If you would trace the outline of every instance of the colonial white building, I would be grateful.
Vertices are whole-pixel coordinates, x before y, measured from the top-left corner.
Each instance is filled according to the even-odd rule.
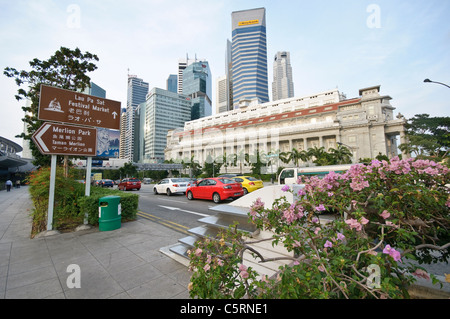
[[[281,152],[288,152],[295,148],[300,151],[315,147],[336,148],[338,143],[343,143],[353,153],[355,162],[360,158],[373,158],[380,153],[392,157],[397,155],[397,136],[404,143],[404,125],[406,121],[401,115],[394,116],[394,108],[390,103],[391,97],[380,93],[380,85],[359,90],[359,97],[348,99],[336,89],[305,97],[285,99],[257,105],[253,105],[188,122],[180,129],[170,130],[167,135],[167,142],[164,159],[169,160],[189,162],[192,157],[202,165],[208,160],[214,159],[219,163],[225,153],[228,164],[227,172],[239,172],[244,165],[244,171],[248,171],[249,167],[245,160],[244,154],[253,155],[256,150],[267,154],[272,153],[275,157]]]

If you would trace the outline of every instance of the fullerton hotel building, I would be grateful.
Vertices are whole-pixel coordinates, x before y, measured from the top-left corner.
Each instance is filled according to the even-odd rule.
[[[187,163],[193,160],[203,166],[205,162],[228,163],[222,166],[221,173],[249,173],[251,161],[256,159],[256,152],[271,156],[264,158],[268,164],[266,173],[274,173],[279,165],[292,167],[293,163],[283,165],[278,159],[280,152],[291,152],[294,148],[300,151],[316,147],[325,149],[336,148],[340,142],[353,153],[353,162],[357,163],[360,158],[374,158],[381,153],[391,158],[398,155],[398,143],[404,143],[406,119],[401,115],[394,116],[394,108],[390,103],[391,97],[380,93],[380,85],[359,90],[359,97],[347,99],[336,89],[314,95],[298,98],[292,98],[260,104],[250,101],[241,101],[238,109],[191,121],[185,123],[184,128],[172,130],[168,132],[164,159]],[[300,162],[299,166],[309,166],[313,163],[304,163]]]

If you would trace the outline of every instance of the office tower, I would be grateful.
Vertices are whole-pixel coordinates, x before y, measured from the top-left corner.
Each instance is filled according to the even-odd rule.
[[[211,88],[211,74],[208,62],[204,61],[200,61],[189,64],[183,72],[183,94],[189,96],[192,103],[191,120],[193,120],[212,115]]]
[[[149,84],[145,82],[141,79],[134,75],[129,75],[128,78],[127,106],[126,117],[125,147],[124,157],[130,161],[133,161],[135,134],[134,126],[135,122],[135,112],[139,104],[140,104],[146,101],[146,96],[148,92],[149,88]]]
[[[139,136],[138,159],[140,163],[163,163],[164,159],[164,150],[166,147],[167,135],[168,131],[176,128],[180,128],[184,127],[184,123],[191,119],[191,101],[188,96],[153,87],[149,93],[146,102],[141,104],[138,109],[140,114]]]
[[[182,94],[183,92],[183,73],[186,68],[191,64],[197,61],[197,57],[195,55],[195,59],[190,59],[187,53],[185,59],[179,59],[178,64],[178,85],[177,92],[178,94]]]
[[[127,122],[126,117],[126,108],[122,108],[121,111],[120,130],[119,152],[119,157],[120,159],[124,159],[125,158],[126,150],[126,126]]]
[[[227,101],[227,107],[226,111],[232,110],[233,108],[233,96],[232,75],[232,42],[227,39],[226,53],[225,56],[225,63],[226,67],[225,68],[226,79]]]
[[[95,96],[102,98],[106,98],[106,91],[102,88],[93,82],[90,82],[90,87],[87,87],[82,93]]]
[[[239,107],[240,100],[251,100],[256,98],[262,103],[269,102],[268,89],[267,54],[265,8],[259,8],[257,9],[245,10],[232,12],[232,75],[233,97],[233,105],[235,109]]]
[[[273,72],[272,95],[272,101],[294,97],[294,88],[292,74],[292,68],[290,62],[290,53],[285,51],[277,52],[274,59]]]
[[[177,93],[177,86],[178,88],[177,81],[177,75],[175,74],[170,74],[167,80],[167,82],[166,89],[171,92]]]
[[[227,76],[225,75],[218,78],[217,77],[216,84],[216,114],[217,114],[228,111],[228,100],[227,95],[228,97],[227,84]]]

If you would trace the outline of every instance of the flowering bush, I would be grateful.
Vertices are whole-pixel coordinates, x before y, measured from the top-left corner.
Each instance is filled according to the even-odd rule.
[[[282,267],[274,278],[261,277],[250,267],[244,267],[242,257],[244,251],[249,250],[262,262],[269,260],[253,249],[235,227],[221,234],[220,240],[210,240],[197,243],[195,251],[190,253],[192,276],[190,286],[191,297],[210,298],[242,297],[245,293],[248,298],[408,298],[407,286],[417,277],[436,279],[421,267],[411,264],[412,259],[422,264],[448,260],[450,253],[449,213],[450,199],[446,184],[450,183],[450,175],[448,167],[426,160],[401,160],[397,157],[387,161],[374,160],[370,165],[355,164],[344,174],[331,173],[322,179],[314,177],[301,177],[298,183],[306,185],[295,194],[293,203],[288,202],[285,195],[275,201],[271,209],[265,209],[261,198],[254,202],[249,213],[249,218],[259,229],[272,231],[274,244],[281,243],[293,254],[290,264]],[[285,185],[282,191],[293,192],[291,188]],[[442,254],[430,254],[438,249]]]

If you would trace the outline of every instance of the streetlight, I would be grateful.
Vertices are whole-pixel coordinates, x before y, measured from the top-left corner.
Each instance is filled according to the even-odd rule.
[[[429,79],[425,79],[424,82],[427,83],[435,83],[443,85],[449,88],[450,88],[450,86],[446,84],[439,82],[432,81]]]

